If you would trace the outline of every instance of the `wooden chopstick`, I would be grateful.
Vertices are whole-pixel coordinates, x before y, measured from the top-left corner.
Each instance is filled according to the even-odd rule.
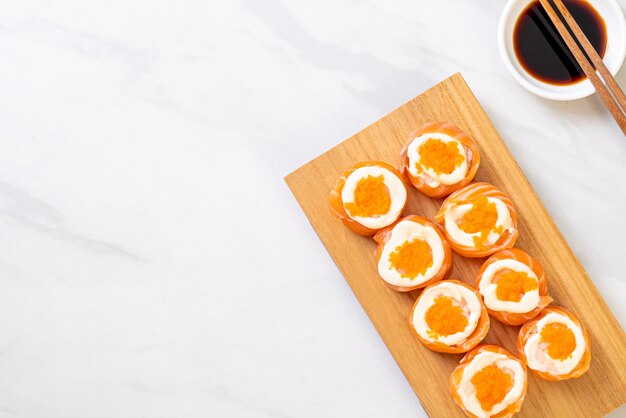
[[[564,5],[561,0],[553,0],[569,26],[572,32],[588,54],[594,65],[589,61],[575,40],[550,3],[550,0],[539,0],[553,23],[587,77],[591,82],[622,131],[626,136],[626,97],[621,89],[600,58],[597,53]],[[604,84],[596,73],[596,67],[609,87]],[[624,109],[620,108],[621,103]],[[615,95],[615,100],[611,94]]]
[[[584,33],[561,0],[553,0],[556,6],[576,37],[578,41],[583,48],[596,70],[600,72],[600,74],[624,112],[626,112],[626,95],[613,77],[601,58]]]

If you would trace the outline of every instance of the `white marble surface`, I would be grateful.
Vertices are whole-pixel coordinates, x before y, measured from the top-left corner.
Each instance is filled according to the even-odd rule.
[[[503,1],[349,0],[119,0],[99,1],[5,0],[0,3],[0,283],[0,417],[56,418],[65,417],[406,417],[425,416],[414,394],[282,181],[284,175],[450,74],[461,71],[622,325],[626,323],[624,261],[626,226],[626,142],[597,97],[571,103],[552,103],[528,94],[508,76],[497,54],[495,32]],[[626,85],[626,70],[620,73],[619,82]]]

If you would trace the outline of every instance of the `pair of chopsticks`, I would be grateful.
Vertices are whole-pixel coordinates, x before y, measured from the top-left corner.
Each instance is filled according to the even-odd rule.
[[[607,68],[604,63],[579,26],[569,12],[561,0],[539,0],[554,25],[588,78],[625,135],[626,135],[626,96]],[[551,1],[555,4],[564,22],[552,6]],[[597,75],[596,70],[600,73],[601,78]],[[584,48],[584,54],[580,47]]]

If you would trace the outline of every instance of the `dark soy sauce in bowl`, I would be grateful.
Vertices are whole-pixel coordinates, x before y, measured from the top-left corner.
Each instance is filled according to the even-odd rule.
[[[570,85],[586,79],[586,76],[548,16],[538,1],[534,1],[526,7],[518,18],[513,33],[513,42],[516,56],[523,68],[536,79],[554,85]],[[604,57],[606,51],[607,41],[605,22],[595,9],[587,2],[583,0],[563,0],[564,4],[583,31],[600,56]]]

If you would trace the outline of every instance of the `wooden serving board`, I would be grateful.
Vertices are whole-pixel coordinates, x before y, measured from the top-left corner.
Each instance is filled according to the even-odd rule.
[[[464,417],[449,395],[449,376],[463,356],[434,353],[422,346],[412,334],[408,324],[410,311],[419,291],[403,294],[390,290],[378,276],[374,259],[375,244],[372,239],[356,235],[331,216],[327,202],[329,191],[338,177],[355,163],[365,160],[382,160],[397,166],[399,150],[410,132],[424,123],[441,120],[451,121],[475,139],[481,151],[481,165],[475,180],[489,182],[500,188],[512,198],[519,214],[520,234],[517,246],[537,258],[546,270],[549,292],[556,304],[564,306],[573,312],[587,328],[591,341],[592,360],[590,370],[579,379],[562,382],[547,382],[529,374],[529,389],[519,417],[577,417],[600,417],[626,402],[626,335],[564,239],[461,75],[455,74],[287,176],[286,181],[314,228],[403,372],[430,417]],[[505,326],[492,318],[490,331],[484,342],[498,344],[517,355],[515,345],[518,327]],[[426,197],[411,187],[406,214],[417,214],[432,219],[442,201]],[[484,259],[472,260],[455,255],[451,277],[472,285],[476,273]]]

